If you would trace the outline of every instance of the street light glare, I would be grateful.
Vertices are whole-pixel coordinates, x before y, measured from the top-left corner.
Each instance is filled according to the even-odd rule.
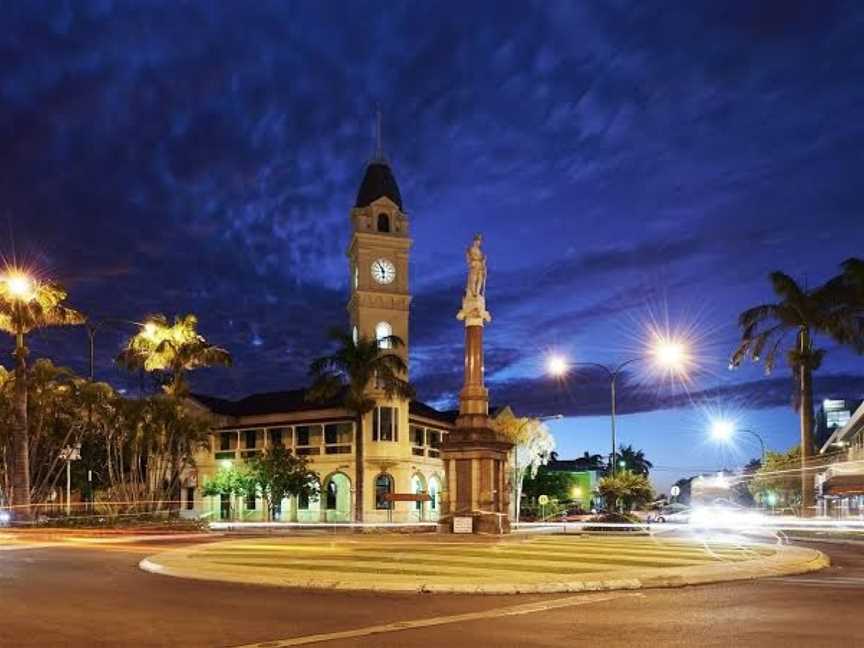
[[[558,355],[552,355],[547,360],[547,370],[549,374],[556,377],[560,377],[566,374],[568,370],[568,364],[565,357]]]
[[[30,301],[34,296],[34,283],[32,278],[23,271],[13,270],[6,273],[3,279],[5,282],[8,290],[11,295],[16,298],[25,301]]]
[[[688,359],[686,346],[682,343],[674,340],[659,339],[654,349],[654,356],[659,365],[665,368],[680,371],[684,369]]]
[[[730,441],[733,437],[735,425],[731,421],[725,420],[717,420],[712,423],[711,430],[711,434],[714,439],[720,441]]]

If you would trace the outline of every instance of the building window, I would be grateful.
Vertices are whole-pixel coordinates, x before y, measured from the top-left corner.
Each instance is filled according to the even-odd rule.
[[[247,493],[245,502],[246,506],[246,510],[252,511],[256,510],[256,494],[253,492]]]
[[[437,508],[437,499],[438,493],[440,489],[439,484],[437,478],[431,478],[429,486],[429,494],[431,498],[430,503],[430,510],[435,511]]]
[[[382,473],[375,479],[376,509],[383,510],[388,510],[392,508],[392,502],[385,497],[393,492],[393,480],[389,475]]]
[[[390,232],[390,219],[388,215],[384,213],[380,213],[377,217],[377,232],[388,233]]]
[[[398,408],[392,407],[377,407],[373,412],[373,441],[398,441]]]
[[[283,438],[283,428],[274,428],[269,430],[269,442],[272,447],[281,446],[284,444]]]
[[[257,437],[257,430],[245,430],[244,433],[244,445],[246,449],[255,449],[256,445]]]
[[[296,446],[308,446],[319,445],[321,436],[321,425],[302,425],[296,427]]]
[[[233,432],[222,432],[220,435],[220,450],[223,451],[231,450],[231,441],[234,434]]]
[[[411,426],[411,437],[413,445],[420,447],[425,445],[424,435],[425,429],[419,426]]]
[[[302,491],[298,496],[297,502],[297,506],[299,510],[309,510],[309,503],[310,499],[308,493]]]
[[[186,510],[194,510],[195,502],[194,500],[195,496],[195,487],[187,487],[186,492]]]
[[[352,340],[356,346],[359,342],[359,331],[357,326],[355,325],[352,330]]]
[[[324,425],[325,454],[347,454],[351,452],[351,446],[353,439],[353,424],[348,422],[340,423],[330,424]]]
[[[424,484],[423,478],[419,475],[414,475],[411,480],[412,488],[412,492],[416,495],[420,495],[425,494],[426,490]],[[415,510],[422,513],[423,505],[422,500],[417,500],[415,503]]]
[[[329,510],[335,510],[337,507],[337,487],[335,482],[332,478],[328,482],[326,492],[326,508]]]
[[[226,520],[230,518],[231,504],[231,496],[223,492],[220,496],[220,519]]]
[[[388,349],[392,348],[392,341],[389,339],[393,334],[392,326],[388,322],[382,321],[377,324],[375,328],[376,340],[380,349]]]

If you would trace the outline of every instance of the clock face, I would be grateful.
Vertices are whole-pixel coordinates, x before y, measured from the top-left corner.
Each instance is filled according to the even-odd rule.
[[[381,258],[373,262],[371,268],[373,279],[380,284],[389,284],[394,281],[396,274],[396,270],[394,265],[391,261]]]

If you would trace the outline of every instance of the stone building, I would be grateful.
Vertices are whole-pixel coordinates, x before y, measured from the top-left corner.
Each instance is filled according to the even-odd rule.
[[[196,458],[196,470],[187,477],[180,497],[185,515],[221,519],[231,511],[235,519],[254,521],[266,519],[265,503],[259,498],[202,497],[202,487],[219,469],[240,464],[277,442],[310,459],[312,469],[320,476],[321,496],[316,500],[283,500],[277,518],[284,521],[329,522],[354,522],[355,478],[357,474],[354,415],[336,402],[321,405],[308,402],[303,390],[256,394],[234,401],[196,395],[197,404],[217,417],[209,451],[201,451]],[[410,345],[409,328],[411,292],[409,283],[410,225],[390,164],[380,154],[367,165],[350,218],[353,234],[348,250],[350,293],[347,304],[353,336],[381,339],[394,334],[406,343],[399,351],[408,361]],[[371,392],[377,407],[363,419],[364,447],[362,522],[435,521],[438,517],[444,485],[444,467],[439,455],[443,437],[452,430],[457,412],[441,412],[418,401],[387,400],[382,393]],[[387,495],[429,494],[429,501],[392,501]]]

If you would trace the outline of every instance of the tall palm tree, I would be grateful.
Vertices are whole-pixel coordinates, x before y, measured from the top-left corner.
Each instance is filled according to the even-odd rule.
[[[355,458],[355,518],[358,522],[363,520],[364,482],[364,436],[363,419],[375,406],[374,391],[380,391],[389,399],[395,398],[412,399],[415,394],[414,389],[404,377],[407,372],[407,365],[402,357],[391,350],[405,346],[403,340],[397,336],[389,336],[379,339],[372,339],[361,336],[355,342],[354,337],[334,328],[329,335],[339,345],[332,354],[315,359],[309,367],[313,383],[307,394],[307,399],[314,402],[329,402],[337,399],[356,417]]]
[[[26,360],[28,353],[25,336],[35,330],[52,326],[73,325],[83,324],[85,317],[79,312],[64,305],[67,293],[60,285],[39,280],[18,267],[8,267],[0,277],[0,329],[15,337],[15,380],[14,384],[15,422],[12,431],[12,503],[16,516],[29,520],[31,499],[30,489],[29,446],[27,411],[27,367]]]
[[[631,445],[626,446],[619,446],[619,449],[615,457],[615,461],[623,461],[625,465],[624,468],[636,474],[648,477],[651,468],[653,468],[653,464],[646,458],[643,450],[635,450]]]
[[[764,359],[766,374],[772,371],[779,355],[785,351],[796,385],[792,406],[800,413],[802,514],[809,515],[815,503],[813,476],[806,470],[814,454],[813,439],[814,422],[812,373],[820,367],[825,351],[814,346],[814,337],[819,334],[842,338],[848,334],[847,318],[838,311],[835,292],[823,286],[810,290],[802,287],[788,275],[780,271],[770,274],[773,289],[780,301],[750,308],[739,316],[741,340],[731,359],[730,367],[738,367],[747,356],[757,362]]]
[[[229,366],[233,363],[230,353],[226,350],[211,344],[197,331],[198,319],[190,314],[180,317],[176,317],[172,325],[164,315],[159,314],[149,318],[139,332],[131,337],[123,351],[117,357],[117,363],[131,371],[164,371],[171,377],[164,389],[169,395],[182,396],[188,393],[188,386],[185,375],[188,371],[207,366]]]

